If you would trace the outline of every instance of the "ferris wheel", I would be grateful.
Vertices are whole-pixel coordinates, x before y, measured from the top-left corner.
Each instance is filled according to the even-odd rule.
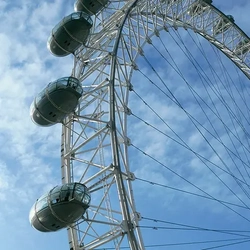
[[[159,152],[162,148],[172,147],[178,156],[171,152],[172,158],[181,158],[179,149],[175,148],[169,141],[187,151],[214,176],[217,182],[230,192],[239,203],[241,208],[248,209],[248,204],[238,193],[238,189],[248,198],[250,165],[248,159],[249,133],[247,128],[250,109],[247,102],[248,88],[244,83],[237,87],[226,73],[223,77],[213,69],[220,68],[222,72],[230,71],[233,64],[249,79],[250,73],[249,37],[235,24],[233,16],[224,14],[214,6],[211,0],[133,0],[119,1],[97,0],[76,0],[74,13],[64,18],[53,30],[48,42],[49,49],[55,56],[66,56],[73,53],[73,67],[71,76],[61,78],[49,84],[37,97],[31,107],[31,115],[34,122],[42,126],[48,126],[62,122],[61,149],[61,179],[62,183],[37,200],[30,213],[30,221],[36,229],[46,232],[67,228],[70,250],[97,249],[145,249],[144,239],[139,222],[145,217],[137,208],[133,187],[137,180],[160,186],[167,186],[138,176],[139,170],[147,167],[147,161],[166,169],[192,188],[185,191],[191,194],[195,188],[207,199],[213,200],[247,220],[248,216],[234,209],[234,201],[227,202],[217,198],[213,193],[189,180],[186,174],[181,174],[173,167],[169,167],[169,160],[164,157],[167,151]],[[176,48],[184,54],[192,67],[184,73],[178,65],[187,63],[173,58]],[[203,56],[203,61],[197,61],[195,54],[198,48]],[[144,132],[139,128],[134,126],[135,122],[142,124],[147,128]],[[223,53],[231,64],[228,66],[222,63]],[[208,56],[211,50],[217,56],[216,61]],[[193,162],[194,158],[184,153],[186,161]],[[177,123],[185,124],[181,130],[176,128]],[[180,116],[184,118],[173,124],[173,120]],[[158,91],[158,95],[151,95],[152,88]],[[185,42],[182,36],[188,36],[190,44]],[[139,160],[140,155],[146,156],[148,160]],[[238,184],[236,192],[231,186]],[[212,45],[207,52],[207,43]],[[173,78],[174,72],[180,78]],[[166,116],[174,118],[170,122]],[[158,146],[158,141],[166,144]],[[156,146],[149,149],[150,143]],[[181,81],[186,87],[180,87]],[[160,98],[161,106],[157,105]],[[156,152],[150,152],[154,148]]]

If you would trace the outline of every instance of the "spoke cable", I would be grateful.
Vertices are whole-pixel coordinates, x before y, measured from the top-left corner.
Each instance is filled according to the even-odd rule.
[[[176,191],[191,195],[215,201],[217,201],[212,198],[204,195],[194,193],[190,191],[185,190],[173,187],[163,184],[149,180],[144,179],[139,177],[135,177],[135,179],[139,180],[139,181],[147,183],[151,185],[158,186],[164,188],[170,189]],[[219,200],[223,203],[234,206],[241,208],[248,209],[248,210],[250,209],[246,207],[241,205],[236,204],[222,200]]]
[[[177,140],[172,137],[168,135],[151,124],[147,122],[141,118],[136,115],[132,113],[130,114],[132,115],[139,120],[163,135],[175,142],[181,146],[185,148],[194,154],[205,164],[207,164],[203,161],[206,161],[232,177],[235,178],[242,183],[249,187],[249,184],[246,183],[242,180],[235,176],[231,173],[212,162],[210,160],[203,156],[198,153],[191,148],[178,136],[179,139],[182,140],[183,144]],[[169,127],[174,134],[175,132]]]
[[[219,62],[222,69],[221,70],[230,80],[230,84],[228,79],[227,81],[230,89],[231,94],[233,97],[233,92],[230,86],[231,86],[232,83],[237,92],[243,101],[246,107],[248,112],[248,116],[250,117],[249,113],[249,109],[246,103],[245,98],[242,96],[232,78],[228,72],[227,68],[226,68],[221,59],[221,57],[215,49],[213,45],[210,44],[211,47]],[[206,55],[205,51],[197,34],[196,35],[198,42],[199,40],[199,46],[192,36],[188,30],[188,33],[192,40],[196,45],[208,64],[214,78],[214,82],[217,83],[216,79],[215,79],[214,75],[216,75],[222,85],[226,88],[223,84],[223,83],[218,74],[214,69],[211,64]],[[234,148],[235,152],[237,152],[237,153],[240,158],[240,155],[237,148],[234,143],[229,133],[227,132],[229,132],[224,125],[224,127],[231,142]],[[230,116],[232,123],[234,127],[234,130],[239,141],[240,141],[240,137],[233,121],[231,116]],[[221,117],[208,91],[206,90],[211,101],[218,115]],[[249,159],[246,153],[245,147],[242,147],[243,151],[248,163],[249,166],[250,164]],[[234,163],[236,167],[243,179],[244,179],[244,177],[240,171],[239,167]],[[245,164],[243,164],[245,170],[249,178],[250,178],[249,172],[247,170]],[[235,103],[235,98],[231,98],[234,103]],[[217,135],[219,138],[217,131],[213,128]],[[249,141],[247,139],[248,145],[250,149]],[[233,160],[231,155],[228,153],[231,159]],[[237,108],[236,112],[240,109],[238,108]],[[238,115],[239,119],[241,120],[240,116]],[[220,88],[218,86],[218,92]],[[244,94],[244,91],[241,92]],[[211,123],[212,127],[214,126]],[[247,138],[244,132],[245,137]],[[204,82],[203,85],[205,87]],[[220,95],[222,96],[221,92]],[[210,123],[210,118],[209,121]]]
[[[132,146],[140,152],[142,153],[160,165],[171,172],[175,175],[177,176],[194,187],[199,190],[205,194],[209,196],[214,200],[217,201],[224,206],[233,212],[238,215],[245,220],[249,222],[250,222],[250,220],[241,214],[230,207],[226,204],[225,204],[218,199],[215,198],[211,195],[202,189],[200,188],[196,185],[170,168],[168,167],[164,164],[158,160],[156,159],[152,156],[148,154],[144,151],[139,148],[133,144],[130,145]],[[247,208],[249,207],[247,206],[246,206]]]
[[[217,240],[199,241],[187,242],[171,243],[159,244],[155,244],[145,245],[146,248],[154,248],[175,246],[192,245],[205,244],[212,243],[225,242],[236,241],[238,242],[230,243],[223,246],[228,246],[248,242],[250,241],[248,238],[236,238],[234,239],[229,239]],[[96,250],[115,250],[115,248],[113,247],[107,247],[103,248],[96,248]],[[119,249],[130,249],[130,247],[128,246],[120,246]],[[204,248],[201,250],[205,250],[218,248],[218,246],[216,247],[210,248]],[[223,247],[221,246],[219,246],[219,247]]]
[[[188,229],[198,230],[203,231],[216,232],[226,234],[231,234],[246,237],[249,239],[250,237],[250,235],[245,235],[239,234],[237,233],[248,233],[250,234],[250,230],[237,230],[219,229],[215,229],[199,227],[185,224],[177,223],[164,220],[161,220],[153,218],[146,217],[142,216],[141,218],[145,220],[152,221],[156,223],[160,223],[167,224],[184,227]],[[164,229],[164,227],[147,226],[150,228],[151,228],[155,229],[160,228]],[[168,229],[167,226],[166,229]]]
[[[211,144],[206,137],[198,127],[196,123],[193,120],[193,118],[185,109],[180,103],[169,88],[167,86],[164,81],[161,77],[157,72],[153,66],[145,56],[144,54],[143,57],[149,66],[157,76],[163,84],[174,99],[179,107],[183,110],[186,114],[197,130],[203,138],[213,151],[223,164],[228,170],[230,172],[231,172],[224,160],[221,157]],[[207,166],[214,175],[231,191],[243,204],[247,206],[245,202],[226,184],[211,168]],[[236,179],[234,179],[240,188],[241,188],[248,198],[249,198],[249,195],[242,187],[238,182]],[[198,122],[200,126],[205,127],[199,123],[201,122]]]
[[[213,136],[209,130],[209,132],[211,135],[223,145],[231,159],[244,181],[246,182],[246,181],[238,166],[237,165],[229,152],[230,151],[232,152],[221,140],[217,132],[212,124],[212,123],[204,110],[197,99],[193,92],[194,91],[190,84],[187,82],[185,78],[176,64],[174,60],[173,61],[181,75],[181,76],[189,88],[189,89],[193,95],[204,114],[207,118],[217,135],[217,137],[214,137],[214,134]],[[200,68],[199,64],[198,63],[189,51],[185,44],[178,33],[178,37],[181,41],[186,50],[186,52],[182,49],[175,39],[171,36],[175,41],[176,43],[180,48],[193,65],[195,68],[205,89],[206,89],[205,85],[203,81],[200,73],[198,69],[193,61],[194,60],[199,67]],[[217,153],[217,152],[209,142],[204,135],[194,123],[193,123],[196,127],[199,132],[206,141],[207,143],[221,161],[226,168],[231,172],[227,165]],[[250,199],[250,195],[249,194],[239,182],[235,179],[235,180],[238,185],[249,199]],[[153,45],[156,50],[163,58],[167,63],[169,63],[165,56]],[[230,139],[237,153],[238,153],[234,144],[232,141],[230,135],[229,137]],[[204,101],[200,96],[200,95],[195,92],[198,97],[204,102]],[[196,42],[195,43],[196,45],[201,52],[202,52],[200,48]],[[234,152],[232,153],[238,158],[240,158],[239,153],[237,157]],[[207,93],[210,98],[211,101],[212,99],[208,91],[207,92]],[[208,61],[204,53],[202,53],[203,55],[206,59]],[[201,69],[204,74],[206,74],[203,69]],[[231,120],[234,125],[232,118],[231,119]],[[210,82],[212,81],[208,78]],[[228,135],[229,135],[227,130],[226,130]],[[170,54],[168,51],[167,49],[168,54]],[[202,128],[205,128],[202,126],[201,124]],[[210,68],[212,68],[211,65]],[[229,115],[231,114],[230,112]]]
[[[181,143],[175,139],[165,133],[149,123],[144,120],[133,113],[131,113],[132,115],[138,119],[143,122],[147,125],[151,127],[160,133],[164,135],[172,140],[176,142],[180,145],[194,153],[209,169],[211,168],[203,161],[205,160],[207,161],[221,170],[226,173],[233,177],[233,178],[238,180],[248,186],[250,185],[246,183],[242,180],[233,175],[231,172],[229,172],[215,164],[203,156],[202,156],[196,152],[186,144],[186,142],[169,126],[149,104],[134,90],[133,91],[142,102],[159,118],[175,135],[178,139],[180,139],[182,143]]]

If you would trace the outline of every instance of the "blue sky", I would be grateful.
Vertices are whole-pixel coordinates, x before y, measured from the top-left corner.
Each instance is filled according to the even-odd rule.
[[[34,230],[30,225],[28,219],[29,210],[36,199],[52,187],[60,183],[60,137],[61,125],[56,125],[49,128],[41,128],[32,123],[29,116],[29,107],[35,95],[51,81],[70,74],[73,63],[73,57],[57,58],[50,54],[46,47],[46,42],[52,28],[64,16],[72,12],[74,1],[59,0],[55,1],[44,1],[38,4],[30,0],[12,1],[12,2],[1,0],[0,5],[1,14],[0,51],[1,62],[0,73],[1,82],[0,87],[0,140],[2,144],[0,151],[0,234],[1,248],[6,250],[23,249],[50,250],[55,249],[68,250],[66,229],[56,233],[44,234]],[[250,224],[224,207],[212,201],[184,194],[136,180],[133,184],[136,200],[137,209],[144,217],[207,228],[243,230],[248,230]],[[131,127],[129,134],[133,144],[160,161],[174,169],[211,194],[231,202],[236,202],[236,198],[232,196],[210,172],[200,168],[201,162],[191,154],[161,135],[156,133],[133,117],[128,122]],[[140,81],[147,81],[137,72],[133,78],[135,89],[177,132],[195,149],[216,162],[216,158],[180,110],[163,98],[159,98],[159,92],[151,92],[149,85],[135,85]],[[165,185],[169,185],[189,191],[195,191],[192,187],[172,174],[154,161],[130,147],[131,159],[131,167],[137,177]],[[141,229],[147,245],[194,241],[227,239],[231,237],[212,233],[158,229],[159,230],[147,229]],[[247,0],[235,1],[216,0],[213,4],[223,12],[234,16],[236,23],[249,35],[249,14],[250,4]],[[147,47],[144,54],[151,60],[155,67],[159,67],[159,72],[190,112],[199,115],[184,89],[174,85],[181,80],[169,69],[161,69],[150,53],[151,49]],[[148,109],[135,95],[131,93],[131,111],[147,121],[158,126],[167,133],[171,134],[163,125],[159,123]],[[175,56],[187,78],[197,86],[198,79],[187,71],[186,60],[170,38],[163,35],[163,39],[168,39],[169,48]],[[249,202],[240,189],[228,180],[224,179],[246,203]],[[141,58],[141,68],[157,82],[156,78]],[[142,220],[141,225],[158,227],[167,225],[145,220]],[[203,249],[199,246],[170,247],[165,249]],[[221,155],[227,158],[225,151],[211,138]],[[238,212],[249,218],[248,210],[239,209]],[[239,245],[241,249],[249,249],[250,243]],[[180,31],[182,36],[190,40],[187,34]],[[203,89],[198,86],[196,90],[203,94]],[[192,52],[199,57],[199,53],[193,48]],[[232,74],[233,79],[238,80],[236,73]],[[238,247],[232,246],[224,249],[238,249]],[[205,125],[206,121],[202,116],[201,120]],[[242,82],[247,82],[243,75]],[[204,47],[209,46],[204,41]],[[215,125],[217,120],[213,116]],[[233,67],[228,63],[228,68]],[[223,131],[219,135],[224,136]]]

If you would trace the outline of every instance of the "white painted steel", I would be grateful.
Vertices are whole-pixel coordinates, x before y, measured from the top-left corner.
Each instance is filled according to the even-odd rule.
[[[171,28],[179,28],[190,29],[207,39],[224,53],[249,77],[250,71],[249,39],[243,31],[233,23],[231,24],[226,23],[225,29],[221,28],[221,32],[215,32],[215,25],[226,18],[224,14],[214,7],[203,1],[187,0],[144,0],[130,1],[111,1],[107,7],[95,18],[93,28],[86,47],[82,47],[74,54],[74,64],[72,75],[81,81],[85,92],[81,99],[76,113],[64,121],[62,136],[62,183],[75,181],[85,183],[92,195],[92,202],[86,214],[79,222],[68,228],[70,250],[93,249],[102,246],[111,246],[118,249],[124,244],[132,249],[144,249],[143,239],[138,226],[141,214],[136,210],[132,186],[134,176],[130,169],[128,155],[130,140],[127,136],[127,116],[131,114],[128,106],[129,94],[133,87],[131,83],[132,72],[137,69],[136,60],[137,56],[143,53],[143,46],[147,43],[152,43],[151,36],[159,36],[161,30],[167,31]],[[189,10],[195,5],[201,6],[202,10],[195,14]],[[123,239],[128,239],[129,244]]]

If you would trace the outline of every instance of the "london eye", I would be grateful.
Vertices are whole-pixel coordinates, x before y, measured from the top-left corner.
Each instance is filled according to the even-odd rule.
[[[69,250],[106,249],[182,249],[207,249],[245,247],[250,244],[249,229],[250,168],[249,155],[249,105],[250,47],[249,38],[237,25],[232,13],[224,13],[216,7],[216,1],[202,0],[128,0],[124,1],[90,0],[77,0],[71,14],[65,17],[53,28],[48,40],[48,48],[53,55],[60,57],[69,56],[73,57],[73,67],[60,78],[48,84],[36,97],[31,107],[31,119],[40,126],[51,126],[57,123],[62,123],[60,158],[61,180],[58,175],[58,185],[36,201],[30,213],[30,221],[35,228],[43,232],[57,231],[63,228],[67,229]]]

